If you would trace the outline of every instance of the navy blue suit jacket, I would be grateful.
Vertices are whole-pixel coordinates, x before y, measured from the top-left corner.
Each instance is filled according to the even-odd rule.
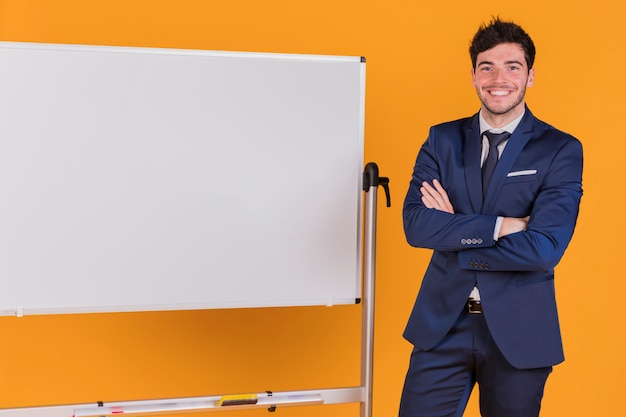
[[[405,234],[410,245],[434,250],[404,334],[405,338],[420,349],[429,350],[436,346],[448,332],[464,307],[474,284],[479,288],[485,318],[493,338],[503,354],[512,365],[519,368],[532,368],[550,366],[561,362],[564,358],[555,298],[554,271],[573,235],[582,194],[582,146],[578,140],[537,119],[527,108],[526,113],[504,149],[483,202],[481,178],[481,140],[478,115],[432,127],[418,155],[403,211]],[[455,214],[426,208],[421,201],[420,184],[435,179],[440,180],[455,210]],[[531,216],[526,230],[494,240],[493,234],[497,216],[520,217]]]

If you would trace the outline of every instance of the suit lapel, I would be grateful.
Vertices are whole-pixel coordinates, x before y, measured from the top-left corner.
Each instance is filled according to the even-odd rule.
[[[483,204],[482,193],[482,176],[480,164],[482,145],[479,129],[479,122],[478,113],[469,120],[469,126],[464,131],[464,138],[463,138],[465,150],[464,155],[465,179],[468,192],[472,207],[474,213],[479,213]]]
[[[532,131],[535,119],[528,109],[526,109],[526,114],[511,136],[497,164],[487,191],[481,211],[483,213],[492,213],[498,195],[499,195],[507,175],[511,170],[516,160],[528,142],[537,132]]]

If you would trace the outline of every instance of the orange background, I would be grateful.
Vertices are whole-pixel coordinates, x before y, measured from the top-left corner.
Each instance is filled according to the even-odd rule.
[[[361,55],[367,58],[365,157],[379,165],[381,175],[391,178],[392,208],[387,209],[379,198],[374,388],[374,416],[395,416],[411,346],[400,337],[429,257],[429,251],[407,247],[402,231],[401,207],[416,153],[430,125],[475,113],[479,106],[471,85],[468,44],[479,24],[494,15],[517,21],[531,34],[538,48],[535,86],[528,92],[527,101],[536,116],[580,138],[585,150],[584,195],[578,228],[566,255],[558,267],[556,280],[567,361],[556,367],[548,383],[541,416],[615,416],[623,414],[625,318],[626,277],[618,261],[624,255],[626,226],[621,220],[626,209],[623,192],[625,143],[622,131],[625,112],[626,4],[623,0],[573,1],[485,2],[404,0],[318,0],[313,3],[281,0],[0,0],[0,40],[316,54]],[[48,316],[0,319],[0,408],[54,404],[129,400],[355,386],[359,384],[360,306]],[[346,405],[278,408],[281,416],[358,416],[358,405]],[[229,411],[230,416],[267,415],[265,410]],[[474,395],[465,417],[479,416]]]

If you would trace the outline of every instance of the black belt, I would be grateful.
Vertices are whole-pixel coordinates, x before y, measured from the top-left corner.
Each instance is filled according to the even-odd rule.
[[[467,306],[466,304],[466,309],[469,313],[474,314],[482,314],[483,311],[482,306],[480,301],[472,299],[468,299]]]

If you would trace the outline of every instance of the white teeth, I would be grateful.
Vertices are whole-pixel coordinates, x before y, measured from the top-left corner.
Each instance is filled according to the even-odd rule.
[[[509,91],[492,91],[490,92],[492,95],[501,96],[508,95],[509,93]]]

